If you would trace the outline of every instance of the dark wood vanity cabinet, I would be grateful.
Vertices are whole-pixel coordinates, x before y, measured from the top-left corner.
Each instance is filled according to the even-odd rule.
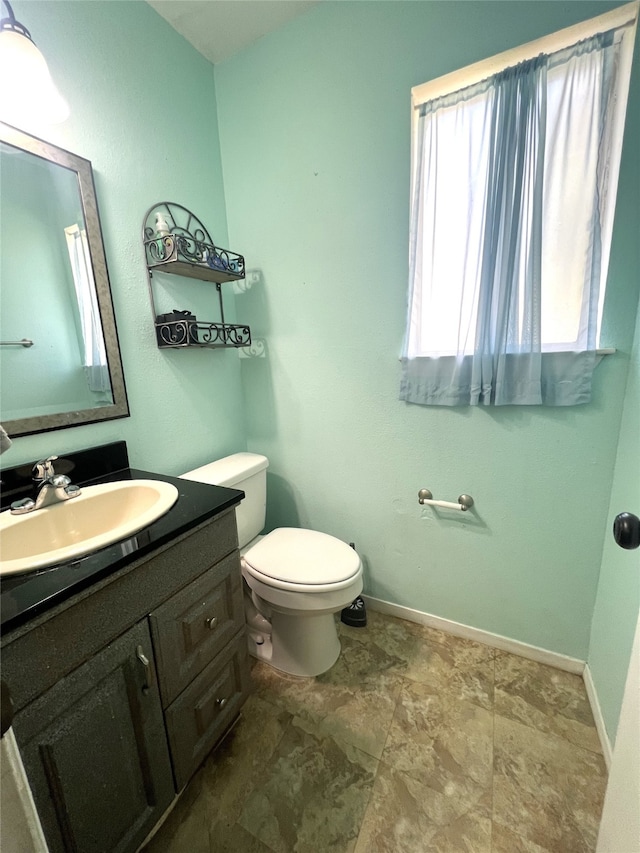
[[[16,632],[17,636],[3,638],[2,667],[17,708],[13,726],[51,853],[127,853],[135,851],[207,755],[234,722],[250,689],[235,516],[232,509],[86,592]]]
[[[169,805],[174,795],[171,766],[157,681],[154,677],[154,658],[147,620],[143,620],[45,693],[16,716],[14,724],[22,758],[51,853],[74,851],[89,853],[135,850]]]

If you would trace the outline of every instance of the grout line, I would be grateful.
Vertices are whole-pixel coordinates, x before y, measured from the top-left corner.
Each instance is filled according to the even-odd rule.
[[[372,805],[373,793],[378,777],[379,769],[380,771],[381,760],[377,759],[376,762],[376,769],[366,805],[363,811],[362,817],[360,821],[355,839],[353,850],[357,850],[361,832],[366,820],[369,809]]]

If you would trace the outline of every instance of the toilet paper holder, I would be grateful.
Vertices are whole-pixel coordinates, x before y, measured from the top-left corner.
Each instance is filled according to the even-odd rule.
[[[421,489],[418,493],[418,500],[421,505],[427,505],[449,509],[458,510],[464,512],[474,506],[474,499],[469,495],[463,494],[458,497],[457,503],[453,502],[438,500],[434,500],[431,491],[427,489]]]

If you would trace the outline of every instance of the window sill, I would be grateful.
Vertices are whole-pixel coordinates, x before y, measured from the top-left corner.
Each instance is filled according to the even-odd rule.
[[[616,354],[618,348],[612,347],[605,348],[596,348],[596,356],[606,356]],[[446,356],[441,355],[439,356],[430,356],[435,358],[442,357],[451,357],[453,354]],[[398,358],[401,362],[405,357],[401,355]],[[423,356],[426,357],[431,357],[429,356]]]

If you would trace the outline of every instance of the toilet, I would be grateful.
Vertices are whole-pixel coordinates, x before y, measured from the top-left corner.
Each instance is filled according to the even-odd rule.
[[[249,653],[283,672],[298,676],[316,676],[328,670],[337,660],[340,650],[334,614],[349,605],[362,591],[362,563],[356,551],[345,543],[327,534],[311,530],[284,527],[260,536],[265,523],[267,458],[260,454],[241,452],[210,463],[181,475],[185,479],[243,490],[246,496],[236,508],[236,514],[244,588]]]

